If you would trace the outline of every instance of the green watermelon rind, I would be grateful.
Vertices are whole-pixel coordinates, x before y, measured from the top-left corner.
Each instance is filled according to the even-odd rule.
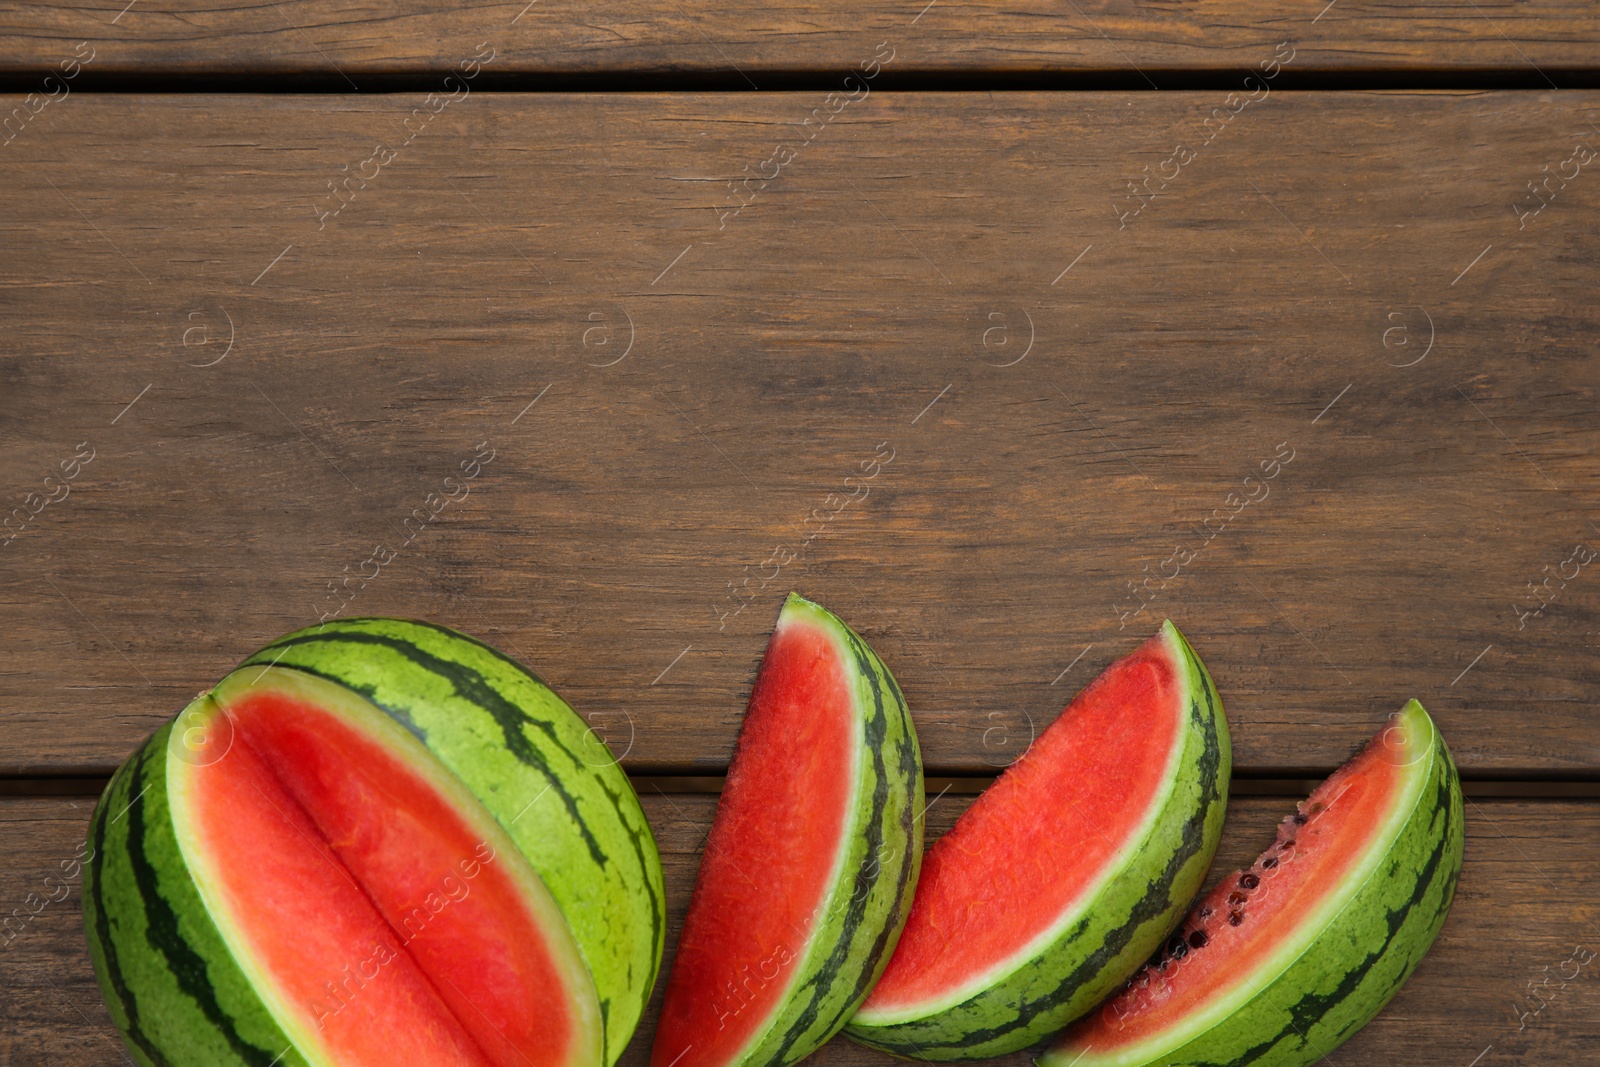
[[[415,620],[352,617],[301,630],[278,639],[245,660],[240,669],[269,665],[313,674],[357,692],[409,730],[477,796],[526,856],[556,900],[586,961],[600,999],[607,1065],[615,1064],[642,1018],[658,974],[665,943],[666,908],[663,873],[655,839],[627,775],[584,720],[537,673],[489,645],[451,629]]]
[[[193,1064],[242,1065],[249,1067],[310,1067],[259,997],[203,903],[177,840],[167,792],[168,741],[175,724],[168,722],[120,767],[94,810],[88,834],[92,852],[83,874],[83,908],[90,955],[111,1017],[139,1067],[186,1067]]]
[[[1369,876],[1304,951],[1256,993],[1202,1033],[1174,1047],[1164,1047],[1154,1038],[1119,1054],[1103,1055],[1058,1046],[1036,1061],[1043,1067],[1131,1067],[1160,1064],[1176,1067],[1306,1067],[1323,1059],[1379,1013],[1413,972],[1442,929],[1452,903],[1464,856],[1464,802],[1457,769],[1440,733],[1418,701],[1411,700],[1400,714],[1432,731],[1426,766],[1415,772],[1425,779],[1406,818]]]
[[[1158,814],[1146,821],[1145,837],[1124,849],[1125,862],[1079,910],[1079,917],[1041,950],[962,1002],[921,1016],[878,1024],[856,1017],[845,1028],[846,1035],[860,1044],[906,1058],[935,1061],[966,1061],[1005,1055],[1040,1043],[1089,1010],[1137,970],[1179,922],[1202,885],[1220,839],[1231,772],[1231,746],[1221,700],[1205,666],[1176,626],[1167,620],[1162,627],[1184,677],[1188,719],[1169,792]]]
[[[920,748],[906,700],[891,672],[857,633],[826,609],[791,592],[782,616],[804,618],[833,635],[850,667],[862,721],[862,754],[854,814],[838,876],[819,909],[820,914],[797,957],[798,963],[781,1007],[734,1061],[741,1067],[786,1067],[807,1056],[833,1037],[856,1011],[887,964],[907,918],[923,854],[924,789]]]

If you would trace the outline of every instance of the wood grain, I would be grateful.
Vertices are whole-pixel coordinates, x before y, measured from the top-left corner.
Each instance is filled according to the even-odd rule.
[[[567,76],[655,73],[721,74],[743,86],[766,88],[761,76],[797,71],[846,71],[871,54],[881,40],[894,44],[896,71],[1018,73],[1128,72],[1159,86],[1164,73],[1251,69],[1285,39],[1297,45],[1297,72],[1512,72],[1564,85],[1571,73],[1596,70],[1600,13],[1582,0],[1489,1],[1462,6],[1341,0],[1337,4],[1280,0],[1207,1],[1179,7],[1156,0],[1090,0],[1066,6],[1033,0],[998,7],[962,3],[804,2],[773,7],[620,0],[581,7],[557,3],[427,4],[412,0],[388,4],[352,0],[230,6],[213,0],[76,0],[10,5],[0,16],[0,71],[46,71],[83,41],[95,48],[92,75],[123,74],[155,79],[176,74],[317,76],[339,91],[373,89],[384,75],[451,69],[486,39],[498,46],[497,72]]]
[[[537,666],[639,772],[716,773],[725,765],[766,636],[784,593],[794,587],[835,609],[879,648],[912,701],[930,773],[994,773],[1083,685],[1171,615],[1205,657],[1226,701],[1241,773],[1312,778],[1342,761],[1410,695],[1429,706],[1469,776],[1596,777],[1600,575],[1574,546],[1600,546],[1595,278],[1599,184],[1588,167],[1518,228],[1527,183],[1570,160],[1600,102],[1597,94],[1271,94],[1203,133],[1223,94],[870,94],[804,133],[821,95],[469,95],[404,133],[419,97],[73,96],[51,105],[0,154],[9,203],[0,291],[0,492],[31,516],[0,553],[0,772],[105,774],[160,722],[256,647],[327,612],[422,616],[469,630]],[[1128,180],[1175,167],[1175,143],[1197,153],[1135,217]],[[336,216],[328,183],[374,169]],[[729,184],[781,156],[794,155],[765,188]],[[474,480],[455,483],[481,441],[495,454]],[[95,457],[60,481],[82,441]]]
[[[1346,1067],[1386,1067],[1394,1063],[1464,1067],[1492,1044],[1480,1067],[1526,1062],[1585,1063],[1600,1037],[1600,985],[1596,964],[1564,966],[1578,945],[1600,950],[1593,882],[1600,869],[1600,803],[1482,800],[1468,804],[1467,859],[1453,913],[1429,956],[1385,1012],[1339,1051],[1333,1061]],[[105,1065],[124,1062],[88,963],[75,885],[71,897],[49,905],[0,951],[0,999],[6,1004],[0,1028],[0,1064]],[[0,845],[10,861],[0,876],[0,900],[8,912],[42,889],[43,879],[82,842],[92,802],[89,798],[0,799]],[[649,793],[643,799],[663,853],[669,898],[669,960],[685,912],[715,796]],[[1271,841],[1274,823],[1293,808],[1288,798],[1235,798],[1212,878],[1246,864]],[[838,1038],[808,1062],[820,1067],[898,1062]],[[622,1062],[629,1067],[645,1067],[666,970],[644,1025]],[[951,795],[936,801],[928,815],[930,836],[944,832],[972,798]],[[1024,1067],[1022,1055],[995,1062]]]

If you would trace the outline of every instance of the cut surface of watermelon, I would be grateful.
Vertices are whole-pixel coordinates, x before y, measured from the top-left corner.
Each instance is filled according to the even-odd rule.
[[[1127,977],[1159,942],[1197,891],[1215,848],[1225,805],[1229,760],[1225,720],[1209,676],[1170,621],[1157,635],[1101,673],[929,851],[903,936],[885,972],[848,1028],[850,1037],[897,1054],[932,1059],[975,1059],[1018,1050],[1055,1031]]]
[[[348,690],[298,672],[253,668],[233,674],[212,692],[209,712],[189,727],[223,733],[230,743],[218,759],[167,762],[173,830],[201,897],[232,955],[296,1050],[307,1062],[350,1065],[402,1062],[496,1066],[578,1067],[600,1060],[599,1018],[592,984],[558,910],[530,867],[479,803],[402,728]]]
[[[893,679],[856,635],[822,608],[791,595],[765,653],[704,854],[661,1015],[652,1060],[654,1067],[718,1067],[738,1063],[787,1064],[807,1054],[841,1026],[881,966],[900,928],[920,855],[921,771],[909,717]]]
[[[1432,943],[1449,907],[1461,857],[1460,794],[1453,766],[1430,718],[1413,700],[1360,753],[1314,791],[1279,828],[1276,840],[1247,871],[1233,872],[1204,897],[1159,953],[1115,998],[1074,1028],[1039,1062],[1054,1067],[1131,1067],[1144,1064],[1234,1062],[1305,1065],[1320,1060],[1381,1008]]]

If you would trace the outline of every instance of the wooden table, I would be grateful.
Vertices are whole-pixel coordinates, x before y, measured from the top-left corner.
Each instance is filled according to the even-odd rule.
[[[0,905],[19,908],[78,843],[104,777],[163,719],[270,637],[335,613],[425,616],[475,633],[536,665],[624,756],[665,851],[674,938],[748,689],[782,594],[794,587],[845,616],[891,663],[917,715],[939,833],[1096,672],[1172,616],[1205,656],[1228,706],[1237,776],[1218,875],[1265,846],[1274,821],[1412,695],[1436,716],[1467,780],[1469,852],[1454,913],[1433,952],[1388,1010],[1328,1061],[1339,1065],[1589,1063],[1600,1060],[1600,963],[1569,963],[1600,943],[1600,636],[1599,305],[1600,9],[1578,0],[1436,4],[1024,0],[1008,6],[802,0],[781,9],[636,0],[429,7],[420,3],[65,0],[1,12],[4,356],[0,356],[0,485],[12,510],[0,546]],[[123,1063],[88,964],[75,894],[41,911],[0,949],[0,1064]],[[483,449],[495,458],[451,500],[442,480]],[[816,1057],[828,1065],[890,1062],[839,1039]],[[654,1023],[647,1020],[626,1062],[644,1064]]]

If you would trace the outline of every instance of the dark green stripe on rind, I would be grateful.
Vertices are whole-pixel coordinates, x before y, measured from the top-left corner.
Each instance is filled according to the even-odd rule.
[[[1306,1067],[1323,1059],[1375,1016],[1411,974],[1438,935],[1452,902],[1464,854],[1464,814],[1458,774],[1448,750],[1435,728],[1428,781],[1379,870],[1360,889],[1306,952],[1239,1010],[1183,1047],[1152,1056],[1147,1062],[1180,1067]],[[1073,1056],[1048,1056],[1040,1062],[1066,1064]]]
[[[1179,921],[1202,884],[1218,843],[1225,812],[1232,751],[1221,703],[1206,668],[1176,628],[1172,626],[1190,696],[1187,725],[1174,790],[1126,869],[1106,886],[1081,918],[1048,947],[1002,980],[961,1003],[934,1014],[887,1025],[868,1025],[858,1018],[847,1023],[845,1034],[859,1043],[900,1056],[937,1061],[976,1060],[1007,1054],[1039,1043],[1094,1006],[1139,967]]]
[[[83,906],[86,934],[90,955],[110,1016],[139,1062],[167,1067],[167,1060],[143,1029],[139,1003],[129,986],[121,964],[117,943],[113,938],[107,900],[105,860],[108,846],[118,844],[117,838],[108,834],[109,808],[125,810],[131,802],[129,784],[136,776],[137,755],[118,768],[92,815],[89,834],[91,853],[84,875]]]
[[[192,1064],[242,1065],[250,1067],[306,1063],[261,1003],[202,904],[178,845],[167,795],[167,744],[172,725],[160,729],[119,770],[98,804],[91,823],[92,856],[85,872],[84,914],[91,956],[110,1013],[137,1062],[155,1067],[187,1067]]]
[[[248,667],[274,665],[313,674],[357,692],[407,728],[467,785],[512,837],[544,881],[567,920],[594,979],[604,1022],[606,1063],[616,1062],[648,1004],[664,950],[665,902],[659,853],[631,782],[587,724],[535,672],[488,645],[442,626],[409,620],[357,618],[337,621],[288,635],[248,658],[238,672],[248,681]]]
[[[858,791],[857,831],[850,840],[843,876],[824,902],[820,918],[812,924],[792,995],[740,1062],[751,1067],[786,1067],[810,1054],[837,1033],[862,1002],[885,967],[906,920],[922,856],[923,776],[916,734],[903,693],[887,668],[860,636],[822,607],[791,594],[784,613],[802,613],[831,631],[839,641],[856,684],[858,706],[862,709],[862,777]]]

